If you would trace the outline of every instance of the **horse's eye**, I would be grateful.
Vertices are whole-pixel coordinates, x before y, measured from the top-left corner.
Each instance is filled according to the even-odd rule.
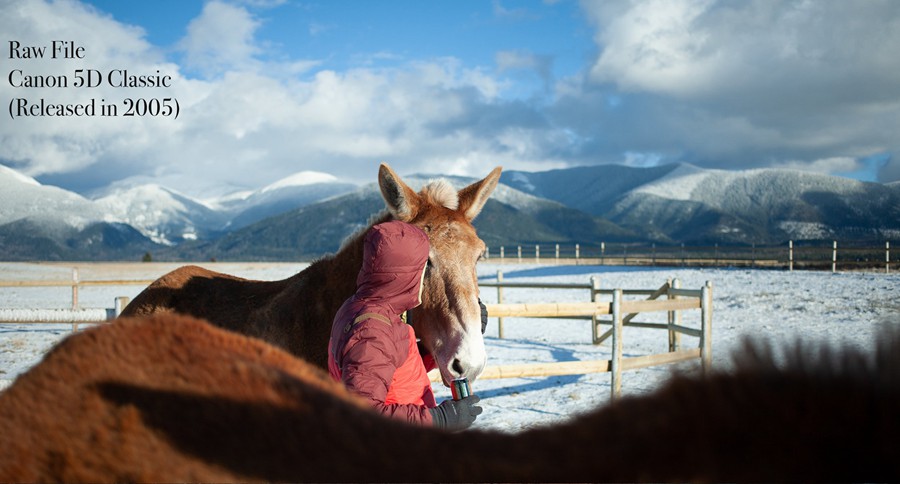
[[[434,265],[431,258],[428,258],[427,261],[426,267],[429,268],[433,268],[434,266]]]

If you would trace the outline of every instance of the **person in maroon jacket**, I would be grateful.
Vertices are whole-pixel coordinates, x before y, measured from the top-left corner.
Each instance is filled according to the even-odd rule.
[[[351,391],[365,398],[381,414],[413,423],[449,429],[461,429],[470,426],[483,409],[477,405],[479,397],[473,396],[456,401],[448,399],[437,406],[427,371],[434,367],[433,359],[425,358],[432,368],[427,368],[418,349],[413,328],[401,321],[400,314],[421,304],[422,286],[429,253],[428,237],[419,227],[400,221],[391,221],[373,226],[365,236],[362,268],[357,276],[357,292],[345,301],[334,318],[329,344],[328,365],[331,376],[344,384]]]

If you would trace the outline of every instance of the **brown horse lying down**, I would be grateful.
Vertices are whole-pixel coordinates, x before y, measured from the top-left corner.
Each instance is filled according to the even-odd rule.
[[[900,477],[900,339],[897,332],[883,334],[871,357],[852,351],[819,351],[811,361],[800,356],[811,352],[789,351],[787,369],[776,369],[769,349],[745,351],[735,372],[699,378],[678,376],[652,395],[627,398],[563,424],[513,434],[473,431],[452,434],[390,421],[371,412],[319,369],[272,346],[187,317],[169,315],[165,325],[151,319],[123,320],[68,337],[0,396],[0,481],[420,481],[847,481],[897,481]]]

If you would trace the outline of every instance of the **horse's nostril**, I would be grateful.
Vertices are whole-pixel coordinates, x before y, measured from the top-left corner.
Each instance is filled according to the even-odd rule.
[[[464,370],[462,365],[459,359],[454,359],[453,364],[452,362],[451,368],[460,375],[464,374]]]

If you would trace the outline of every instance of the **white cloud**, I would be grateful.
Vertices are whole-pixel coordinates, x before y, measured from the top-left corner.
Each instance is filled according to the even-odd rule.
[[[214,0],[205,5],[200,16],[190,22],[187,28],[187,35],[179,44],[185,52],[185,59],[188,65],[208,74],[221,72],[230,69],[245,69],[254,67],[256,63],[255,56],[260,52],[254,42],[254,34],[260,24],[246,9]]]
[[[5,38],[25,45],[51,48],[53,39],[70,39],[83,49],[83,59],[51,58],[49,51],[42,59],[12,59],[4,63],[4,73],[20,70],[28,75],[44,75],[63,76],[68,84],[63,88],[14,88],[7,82],[0,83],[0,95],[4,100],[21,99],[30,104],[87,104],[94,103],[98,110],[104,105],[115,106],[124,111],[123,100],[132,93],[127,89],[112,87],[105,82],[110,72],[125,69],[132,75],[152,75],[159,71],[163,75],[172,75],[173,85],[189,86],[181,79],[177,65],[165,62],[160,52],[144,40],[144,33],[141,29],[120,24],[111,18],[77,2],[66,0],[50,2],[33,0],[9,3],[0,8],[0,30],[6,34]],[[126,121],[121,118],[19,117],[5,122],[0,133],[0,156],[31,176],[82,169],[91,165],[99,158],[133,150],[137,139],[165,137],[172,127],[152,120],[133,118]],[[74,74],[77,69],[85,69],[104,79],[102,86],[90,88],[76,88]],[[182,102],[190,103],[193,97],[186,92],[182,92]],[[157,92],[168,94],[164,87]]]
[[[900,3],[887,0],[866,0],[846,2],[739,0],[652,0],[640,2],[583,0],[582,5],[596,28],[595,41],[600,52],[589,69],[584,90],[598,90],[625,101],[619,111],[645,109],[643,122],[653,128],[622,133],[636,145],[654,143],[640,135],[642,131],[664,137],[677,132],[667,147],[679,159],[728,167],[762,166],[783,163],[807,163],[815,167],[820,159],[859,158],[900,149],[900,140],[888,132],[900,132],[900,48]]]
[[[163,61],[162,54],[144,40],[144,31],[119,24],[109,17],[73,1],[28,0],[13,7],[1,6],[4,31],[26,43],[43,43],[52,38],[70,38],[86,45],[90,67],[102,72],[123,67],[140,74],[158,70],[172,77],[172,88],[119,90],[103,86],[86,94],[74,89],[15,93],[7,86],[2,87],[3,96],[26,95],[30,98],[52,95],[61,102],[73,102],[85,97],[105,98],[109,102],[126,97],[174,97],[182,104],[180,118],[61,118],[19,119],[4,124],[0,136],[0,158],[32,176],[65,175],[68,186],[82,190],[126,178],[151,180],[190,194],[208,194],[224,186],[261,186],[302,169],[334,173],[354,181],[374,181],[378,163],[386,160],[402,172],[439,172],[457,160],[496,159],[497,144],[469,123],[489,113],[504,85],[482,70],[465,68],[458,59],[444,58],[410,62],[388,69],[363,68],[346,71],[315,70],[318,62],[291,60],[279,62],[257,60],[254,33],[259,23],[242,8],[216,2],[208,3],[199,17],[190,23],[183,41],[187,61],[194,67],[217,72],[208,81],[184,76],[180,66]],[[49,61],[28,65],[54,72],[58,67]],[[519,149],[509,140],[499,148],[512,153]]]
[[[894,95],[898,92],[890,86],[900,80],[896,53],[900,44],[900,5],[888,0],[867,0],[852,2],[816,2],[805,0],[774,2],[759,0],[727,1],[705,0],[652,0],[643,2],[584,2],[585,10],[597,27],[595,40],[602,51],[591,69],[591,77],[598,82],[608,82],[630,91],[644,91],[687,97],[731,96],[743,93],[758,96],[760,91],[774,89],[776,97],[786,96],[802,86],[809,90],[839,91],[849,102],[880,97],[886,93],[861,92],[853,83],[870,79],[867,86],[877,85]]]
[[[262,23],[242,7],[214,1],[189,25],[181,45],[191,69],[166,60],[163,53],[145,40],[145,33],[71,0],[25,0],[0,6],[0,30],[28,45],[42,45],[55,38],[75,39],[86,47],[85,66],[102,71],[126,68],[142,75],[158,70],[173,77],[171,89],[17,90],[0,83],[3,99],[22,96],[75,103],[91,97],[119,103],[123,97],[175,97],[182,105],[179,119],[149,118],[16,119],[0,127],[0,159],[33,176],[63,174],[74,188],[103,185],[124,178],[153,181],[189,194],[210,194],[224,187],[260,187],[299,170],[326,172],[357,182],[374,181],[378,162],[386,161],[402,173],[484,174],[494,166],[538,170],[574,164],[629,161],[638,165],[681,160],[719,167],[790,166],[847,172],[852,161],[876,153],[897,153],[900,128],[900,68],[886,50],[898,51],[900,3],[859,2],[859,18],[839,12],[843,3],[682,2],[669,4],[604,2],[583,4],[596,24],[600,52],[583,77],[559,80],[553,98],[540,105],[509,99],[510,72],[549,69],[549,59],[513,49],[496,54],[498,72],[469,67],[455,57],[395,61],[390,68],[368,66],[344,71],[326,70],[318,60],[261,59],[257,31]],[[76,68],[73,62],[24,62],[34,72],[51,73]],[[845,47],[824,35],[843,28]],[[897,173],[894,158],[881,169],[884,174]],[[772,40],[765,35],[764,24],[771,23]],[[206,79],[191,76],[196,71],[212,74]]]
[[[531,72],[538,76],[542,81],[547,89],[549,89],[553,79],[552,70],[553,61],[552,57],[519,50],[515,51],[504,50],[496,53],[495,60],[497,65],[498,73],[502,74],[510,72],[522,71]]]
[[[612,82],[627,90],[644,90],[669,93],[679,93],[690,92],[707,87],[716,55],[709,34],[695,28],[696,19],[709,8],[713,0],[655,0],[631,4],[627,9],[607,4],[592,4],[588,12],[599,25],[596,40],[603,50],[598,59],[591,69],[591,77],[598,82]]]

